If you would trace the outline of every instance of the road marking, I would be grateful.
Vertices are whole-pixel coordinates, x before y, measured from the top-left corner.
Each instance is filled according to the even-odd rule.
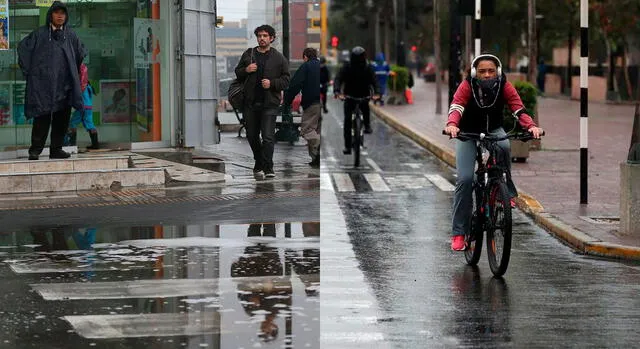
[[[322,190],[328,190],[332,192],[334,192],[334,188],[332,184],[331,178],[329,174],[329,173],[324,172],[326,173],[321,173],[320,188]]]
[[[403,164],[405,165],[412,168],[413,169],[418,169],[422,166],[421,165],[420,163],[407,163]]]
[[[367,161],[372,168],[377,172],[383,172],[381,168],[376,164],[374,160],[370,158],[366,158]]]
[[[455,187],[448,181],[443,177],[440,175],[434,175],[426,174],[425,177],[441,190],[443,191],[450,192],[454,191]]]
[[[348,173],[335,173],[333,174],[332,174],[336,187],[339,192],[355,192],[355,188],[353,183]]]
[[[170,313],[148,314],[108,315],[76,315],[63,317],[74,329],[76,333],[85,338],[96,339],[104,339],[150,337],[189,336],[213,334],[220,334],[220,312],[201,312],[196,316],[192,313]]]
[[[242,284],[251,285],[252,288],[259,289],[267,284],[274,285],[287,285],[291,283],[290,277],[286,276],[277,277],[269,276],[265,277],[240,277],[213,279],[157,279],[126,281],[84,282],[70,283],[50,283],[32,284],[31,287],[36,290],[46,301],[78,300],[119,299],[142,298],[160,298],[208,295],[218,295],[221,289],[234,288],[236,284]],[[319,277],[319,274],[309,274],[310,277]]]
[[[373,191],[382,192],[387,192],[391,191],[383,179],[379,174],[375,173],[367,173],[363,175],[371,187]]]
[[[360,348],[364,343],[373,348],[386,349],[392,346],[387,342],[377,323],[378,313],[377,301],[358,264],[350,241],[345,218],[339,204],[335,192],[324,192],[321,196],[321,222],[326,222],[331,226],[323,230],[321,245],[321,251],[342,251],[338,253],[321,253],[320,274],[333,277],[322,278],[320,289],[320,295],[327,289],[327,294],[344,295],[348,293],[356,296],[357,291],[356,307],[349,309],[351,302],[330,301],[331,297],[321,297],[320,308],[320,341],[321,347]]]

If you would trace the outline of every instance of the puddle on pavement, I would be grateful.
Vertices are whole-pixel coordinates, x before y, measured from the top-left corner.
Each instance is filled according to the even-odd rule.
[[[270,224],[156,226],[144,227],[33,227],[28,230],[0,234],[0,293],[3,298],[0,310],[0,347],[9,349],[26,347],[51,348],[143,348],[319,348],[319,313],[320,223],[274,223]]]

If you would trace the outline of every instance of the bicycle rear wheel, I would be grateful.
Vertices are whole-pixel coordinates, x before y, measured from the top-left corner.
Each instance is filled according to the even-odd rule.
[[[467,247],[464,253],[466,261],[468,265],[476,265],[479,261],[481,255],[484,226],[484,213],[481,209],[481,191],[474,187],[472,198],[472,216],[471,216],[468,230],[465,236],[465,240]]]
[[[495,181],[491,186],[489,194],[489,218],[490,220],[487,231],[487,252],[490,269],[495,276],[502,276],[506,271],[509,263],[512,237],[512,215],[509,195],[506,183],[503,181]]]
[[[353,140],[354,162],[354,166],[359,168],[360,164],[360,152],[362,141],[362,120],[359,111],[356,111],[353,128]]]

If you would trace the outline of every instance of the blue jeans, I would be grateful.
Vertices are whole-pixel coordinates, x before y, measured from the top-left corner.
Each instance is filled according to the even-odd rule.
[[[453,208],[452,235],[464,235],[468,228],[472,213],[473,183],[475,175],[476,153],[476,141],[464,141],[456,140],[456,160],[457,178],[454,196]],[[502,149],[505,155],[502,159],[498,159],[502,165],[507,168],[507,184],[510,196],[517,197],[517,191],[511,179],[510,171],[511,161],[509,140],[498,141],[498,146]],[[502,127],[489,132],[492,136],[503,136],[507,134]]]
[[[96,129],[96,128],[93,122],[93,113],[92,109],[85,109],[83,114],[82,111],[76,110],[73,113],[70,121],[69,128],[76,129],[79,124],[82,123],[85,129],[89,132]]]

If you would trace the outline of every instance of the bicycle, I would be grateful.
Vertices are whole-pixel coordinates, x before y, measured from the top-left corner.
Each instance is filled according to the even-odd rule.
[[[373,97],[370,96],[359,98],[354,97],[346,95],[341,100],[346,100],[348,99],[354,101],[356,105],[354,111],[352,115],[352,147],[354,154],[354,167],[360,167],[360,151],[361,147],[364,147],[364,137],[363,122],[362,113],[360,109],[360,103],[368,101]]]
[[[476,142],[477,153],[476,158],[477,167],[473,184],[472,195],[472,213],[468,230],[465,234],[465,240],[466,248],[464,252],[467,264],[476,265],[480,259],[484,234],[486,232],[486,242],[488,262],[492,273],[497,277],[503,276],[507,269],[510,258],[512,235],[512,210],[510,202],[511,198],[506,184],[507,170],[496,160],[501,158],[510,161],[503,153],[497,142],[509,139],[515,139],[526,142],[535,138],[529,132],[508,134],[504,136],[494,136],[481,133],[473,133],[459,132],[457,138],[463,141],[471,140]],[[448,135],[443,129],[442,134]],[[488,152],[488,157],[483,156]]]

